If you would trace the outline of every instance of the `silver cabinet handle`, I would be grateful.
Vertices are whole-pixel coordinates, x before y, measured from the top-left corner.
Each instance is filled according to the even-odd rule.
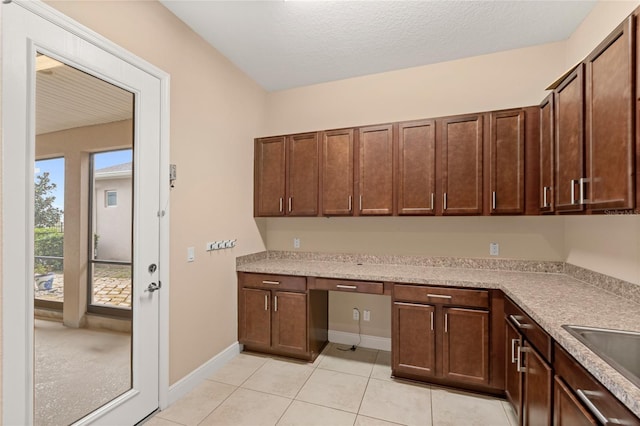
[[[496,199],[496,191],[492,191],[492,209],[495,210],[496,210],[496,204],[497,206]]]
[[[444,332],[447,333],[448,331],[448,315],[449,314],[445,313],[444,318]]]
[[[516,347],[515,349],[516,342],[519,346],[520,344],[520,339],[515,338],[517,339],[511,339],[511,361],[512,363],[516,363],[518,360],[518,358],[516,356]]]
[[[282,212],[283,210],[283,199],[281,196],[279,199],[279,212]]]
[[[531,328],[532,326],[528,324],[523,324],[519,322],[518,318],[514,315],[509,315],[510,318],[518,328],[523,329]]]
[[[433,210],[434,208],[434,194],[432,191],[430,198],[430,209]]]
[[[590,399],[589,396],[598,396],[598,392],[586,390],[578,389],[576,392],[578,396],[581,400],[597,418],[599,422],[605,425],[610,424],[609,419],[600,412],[600,411]],[[611,422],[612,424],[617,422]]]
[[[547,191],[548,187],[546,186],[545,186],[543,188],[543,200],[542,207],[545,208],[549,207],[547,197]]]
[[[427,296],[427,297],[434,298],[451,299],[452,299],[452,296],[450,295],[446,295],[432,294],[428,293]]]
[[[288,200],[288,211],[291,212],[292,210],[292,197],[289,197]]]
[[[443,210],[447,210],[447,194],[446,191],[443,195]]]
[[[526,348],[524,348],[520,346],[517,347],[516,370],[518,372],[523,372],[525,371],[525,367],[523,363],[524,358],[522,355],[525,351],[526,353]]]
[[[571,185],[571,189],[570,193],[571,197],[571,205],[576,204],[575,195],[575,186],[578,182],[578,180],[577,179],[573,179],[570,181]]]
[[[433,331],[434,329],[434,313],[432,310],[430,313],[430,330]]]
[[[274,281],[264,280],[263,279],[262,284],[269,285],[278,285],[281,283],[278,281]]]
[[[276,294],[274,297],[274,312],[277,312],[278,310],[278,297]]]
[[[578,202],[582,205],[586,204],[585,192],[584,188],[585,184],[589,182],[589,178],[581,178],[578,180],[579,190],[579,198]]]
[[[362,212],[362,195],[360,195],[359,198],[359,211]]]
[[[352,210],[352,197],[351,194],[348,198],[348,209],[350,213]]]
[[[353,290],[357,289],[357,286],[353,285],[348,285],[338,284],[337,283],[336,288],[345,289]]]
[[[264,304],[265,308],[264,308],[266,312],[268,309],[268,295],[265,294],[264,299]]]

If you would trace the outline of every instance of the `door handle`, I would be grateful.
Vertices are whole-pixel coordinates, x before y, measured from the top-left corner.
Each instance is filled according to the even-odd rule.
[[[148,287],[143,291],[146,292],[152,293],[162,288],[161,283],[161,282],[156,283],[154,282],[153,282],[148,285]]]

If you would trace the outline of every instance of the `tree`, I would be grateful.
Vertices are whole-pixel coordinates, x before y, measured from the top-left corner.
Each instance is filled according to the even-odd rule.
[[[35,227],[52,227],[57,225],[61,220],[63,211],[60,209],[53,206],[56,197],[50,193],[58,186],[50,180],[49,172],[44,172],[44,173],[36,177],[35,188]]]

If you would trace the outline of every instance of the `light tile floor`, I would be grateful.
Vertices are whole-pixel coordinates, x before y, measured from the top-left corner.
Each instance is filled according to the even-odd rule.
[[[358,348],[355,352],[338,350],[344,345],[329,344],[313,364],[285,359],[245,353],[240,354],[189,394],[146,422],[145,426],[208,425],[259,425],[382,426],[386,425],[463,426],[516,426],[512,410],[504,400],[391,378],[390,352]]]

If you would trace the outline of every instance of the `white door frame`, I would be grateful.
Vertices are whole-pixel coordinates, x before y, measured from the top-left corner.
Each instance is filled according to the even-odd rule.
[[[32,89],[25,87],[12,90],[12,79],[5,63],[12,60],[3,53],[2,60],[2,194],[2,328],[2,423],[8,425],[33,423],[33,361],[34,357],[33,324],[33,289],[26,291],[23,284],[33,281],[32,263],[33,243],[24,230],[31,230],[33,219],[27,214],[32,208],[33,199],[28,192],[33,180],[32,167],[28,166],[33,157],[32,147],[14,142],[22,139],[26,128],[29,141],[35,139],[34,132],[25,118],[29,114],[33,116],[35,109],[33,92],[25,98],[19,95]],[[48,21],[88,43],[124,61],[159,80],[160,88],[160,200],[161,206],[159,226],[160,247],[158,272],[163,289],[155,294],[159,297],[159,390],[158,399],[161,410],[168,405],[169,377],[169,308],[169,104],[170,79],[168,74],[134,55],[40,1],[13,0],[13,7],[18,6]],[[6,34],[4,27],[0,25],[3,39]],[[0,4],[0,20],[2,15],[1,8],[6,7]],[[19,114],[15,113],[16,109],[23,108]],[[12,134],[12,128],[19,130]]]

